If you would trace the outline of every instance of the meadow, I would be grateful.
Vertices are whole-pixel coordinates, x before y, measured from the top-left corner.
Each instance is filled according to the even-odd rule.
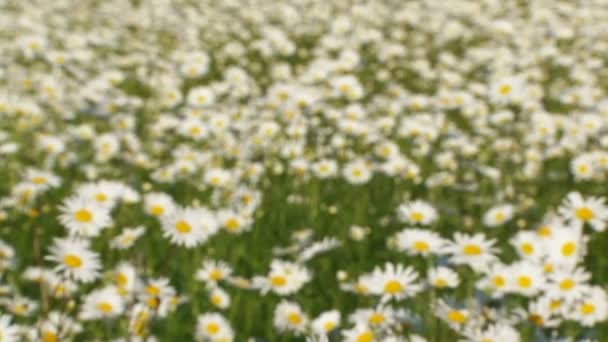
[[[608,203],[608,1],[521,0],[282,0],[52,0],[0,0],[0,342],[133,341],[271,342],[275,341],[426,342],[608,341]]]

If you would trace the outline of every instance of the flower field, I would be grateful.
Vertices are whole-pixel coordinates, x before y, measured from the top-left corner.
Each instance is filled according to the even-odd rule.
[[[424,342],[608,341],[608,137],[608,0],[533,0],[285,0],[0,0],[0,342],[126,341],[284,342]]]

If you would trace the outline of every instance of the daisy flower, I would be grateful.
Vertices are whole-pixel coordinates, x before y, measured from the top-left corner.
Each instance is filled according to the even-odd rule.
[[[108,209],[101,207],[94,201],[80,197],[72,197],[65,200],[63,205],[59,208],[61,213],[59,217],[60,222],[68,229],[70,235],[88,237],[94,237],[98,235],[102,229],[113,223]]]
[[[85,240],[73,239],[65,239],[55,238],[53,245],[50,249],[50,254],[44,258],[58,264],[54,270],[69,278],[86,283],[91,282],[98,278],[102,266],[98,254],[89,249],[89,242]]]
[[[427,225],[431,224],[437,220],[438,216],[436,209],[430,204],[426,202],[420,200],[416,200],[408,203],[401,204],[398,208],[398,213],[401,219],[405,222],[412,224]]]
[[[356,325],[367,325],[374,330],[378,330],[392,326],[396,321],[396,313],[391,307],[379,305],[378,307],[371,309],[357,309],[354,313],[349,316],[349,321]]]
[[[502,205],[496,206],[490,209],[484,214],[483,218],[483,222],[485,226],[492,227],[496,227],[502,225],[513,218],[513,206],[509,204]]]
[[[373,342],[382,341],[378,338],[377,338],[374,332],[368,325],[364,324],[356,324],[353,328],[346,330],[342,330],[343,342]]]
[[[529,297],[530,297],[536,294],[544,288],[546,280],[542,267],[526,261],[522,261],[514,264],[509,267],[510,271],[507,285],[510,291]]]
[[[311,276],[308,270],[304,266],[291,262],[279,260],[272,260],[270,267],[270,271],[266,277],[255,277],[253,281],[255,286],[261,289],[263,293],[270,291],[282,296],[294,293],[300,290],[305,284],[311,280]]]
[[[435,313],[439,318],[443,320],[453,329],[457,331],[460,331],[463,325],[467,324],[470,318],[470,311],[466,309],[461,309],[453,307],[449,305],[445,302],[443,300],[439,300],[434,309]]]
[[[229,307],[230,303],[230,297],[227,292],[222,289],[218,287],[213,287],[210,291],[208,298],[211,303],[216,307],[220,309],[225,309]]]
[[[559,213],[569,221],[579,226],[587,224],[592,227],[596,231],[604,231],[606,227],[606,221],[608,221],[608,207],[604,204],[605,200],[604,198],[591,197],[585,199],[579,192],[570,192],[567,196],[563,203],[559,209]]]
[[[309,324],[309,319],[297,303],[283,300],[275,307],[273,323],[276,328],[280,331],[289,331],[297,333],[303,333]]]
[[[459,233],[455,233],[454,237],[454,241],[449,243],[444,249],[446,253],[451,255],[450,260],[452,263],[469,265],[475,269],[477,268],[484,267],[497,259],[494,254],[496,250],[494,246],[496,242],[494,239],[486,239],[485,235],[481,233],[471,235]]]
[[[124,309],[124,303],[122,298],[115,287],[108,287],[94,291],[87,295],[84,299],[79,317],[84,320],[92,320],[112,318],[116,317],[122,314]]]
[[[413,296],[422,290],[422,286],[415,281],[418,279],[418,273],[411,267],[404,267],[403,265],[399,264],[386,263],[383,271],[379,266],[375,268],[370,277],[368,286],[370,289],[370,293],[382,296],[382,300],[385,301],[392,299],[400,300],[409,297]]]
[[[373,174],[371,168],[365,161],[361,160],[353,160],[345,165],[343,169],[343,176],[349,183],[357,185],[364,184],[368,182],[372,178]]]
[[[428,230],[412,228],[408,228],[403,230],[396,235],[396,242],[398,250],[407,252],[410,255],[420,255],[425,256],[439,253],[446,242],[440,235],[435,232]]]
[[[451,269],[446,267],[436,267],[428,270],[428,280],[430,285],[436,288],[453,288],[457,287],[460,281],[457,273]]]
[[[196,331],[197,340],[202,341],[221,341],[222,339],[225,341],[232,341],[234,333],[228,321],[221,314],[215,313],[204,313],[198,317]]]
[[[538,233],[529,231],[519,231],[510,241],[511,245],[515,248],[518,253],[522,258],[532,260],[538,260],[545,255],[544,245],[541,240],[540,242],[538,237]]]
[[[592,286],[585,294],[582,300],[578,301],[574,306],[573,310],[568,315],[569,318],[579,322],[582,325],[586,327],[590,327],[600,322],[605,321],[608,317],[608,297],[603,289],[597,286]]]
[[[157,193],[149,193],[144,196],[144,207],[146,213],[159,218],[171,214],[176,207],[172,197],[164,193]]]
[[[197,280],[212,284],[227,278],[232,274],[232,270],[231,266],[227,263],[222,261],[208,260],[204,260],[201,268],[196,272],[195,276]]]
[[[170,215],[162,217],[163,236],[169,239],[173,243],[179,246],[184,246],[187,248],[193,248],[201,244],[218,231],[219,227],[215,217],[209,210],[202,208],[178,208]]]
[[[586,272],[581,268],[570,269],[566,268],[560,268],[548,275],[548,283],[545,291],[547,296],[559,299],[563,299],[568,302],[572,302],[573,300],[581,298],[585,294],[588,287],[587,282],[590,280],[591,276],[588,272]]]
[[[133,246],[137,239],[143,235],[145,231],[145,227],[141,226],[131,228],[125,228],[121,234],[113,238],[110,244],[112,248],[119,249],[127,249]]]
[[[311,326],[314,333],[321,335],[326,335],[330,333],[336,329],[340,326],[341,318],[341,313],[337,310],[331,310],[323,312],[316,318],[312,321]]]

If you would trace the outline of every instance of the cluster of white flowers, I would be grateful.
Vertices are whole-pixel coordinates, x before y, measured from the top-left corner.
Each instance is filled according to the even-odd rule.
[[[608,274],[603,249],[608,221],[608,76],[608,2],[604,0],[458,0],[442,1],[256,0],[36,1],[0,0],[0,342],[95,340],[128,341],[187,340],[226,342],[252,338],[360,342],[442,341],[507,342],[533,339],[602,341],[608,332]]]

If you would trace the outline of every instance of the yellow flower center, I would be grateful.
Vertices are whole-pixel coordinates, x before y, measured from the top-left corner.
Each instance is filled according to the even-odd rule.
[[[505,216],[503,212],[498,212],[493,216],[495,216],[495,220],[498,222],[502,222],[505,218]]]
[[[227,230],[232,231],[234,231],[238,229],[240,225],[238,220],[235,218],[230,218],[226,220],[224,224]]]
[[[410,219],[414,222],[421,222],[423,220],[424,216],[422,213],[418,212],[412,212],[410,215]]]
[[[385,320],[385,318],[383,314],[382,313],[374,312],[374,313],[370,315],[369,319],[368,319],[370,324],[374,325],[378,325],[384,322]]]
[[[492,279],[492,281],[493,285],[497,288],[501,288],[505,286],[505,281],[504,277],[500,276],[494,276]]]
[[[366,331],[357,336],[356,342],[371,342],[374,340],[374,336],[372,332],[370,331]]]
[[[402,291],[403,289],[402,285],[397,281],[395,280],[391,280],[387,282],[386,282],[384,287],[384,291],[385,293],[393,295],[398,293]]]
[[[191,232],[192,228],[190,224],[185,221],[181,220],[182,221],[178,221],[175,225],[176,230],[180,233],[182,234],[186,234],[190,232]]]
[[[88,223],[92,221],[93,217],[92,213],[88,210],[86,209],[83,209],[76,211],[74,215],[74,219],[79,222],[84,223]]]
[[[78,268],[82,266],[82,259],[75,255],[69,254],[64,257],[64,264],[69,267],[72,268]]]
[[[566,280],[562,280],[559,284],[560,289],[564,291],[567,291],[571,289],[575,286],[575,282],[571,279],[564,279]]]
[[[152,285],[148,286],[146,288],[147,295],[148,294],[152,296],[158,296],[160,293],[160,288],[156,286]]]
[[[336,327],[336,324],[334,322],[330,321],[324,323],[323,328],[326,332],[328,332],[332,330]]]
[[[223,276],[221,271],[217,269],[213,269],[209,274],[209,278],[216,281],[221,279],[222,277]]]
[[[287,281],[285,277],[283,276],[278,275],[276,276],[272,276],[270,279],[271,284],[276,287],[281,287],[285,285]]]
[[[463,247],[463,252],[464,254],[469,256],[480,255],[482,252],[481,248],[477,245],[473,244],[468,244]]]
[[[557,309],[561,306],[562,302],[559,300],[551,300],[549,306],[550,310],[552,310],[552,311]]]
[[[517,279],[518,286],[522,288],[527,288],[531,287],[532,283],[532,279],[530,277],[526,276],[519,276]]]
[[[209,323],[208,323],[206,327],[207,333],[211,334],[209,335],[214,335],[218,332],[220,328],[218,324],[213,322]]]
[[[219,306],[222,302],[222,300],[220,296],[218,295],[212,295],[210,298],[210,300],[214,305]]]
[[[155,297],[151,297],[147,299],[147,304],[150,308],[155,309],[158,307],[159,303],[159,299]]]
[[[532,244],[528,243],[525,243],[521,244],[521,250],[525,255],[529,255],[533,254],[534,250],[534,248]]]
[[[288,314],[287,319],[290,324],[296,326],[301,324],[302,322],[302,318],[300,314],[295,312],[291,312],[293,313]]]
[[[38,176],[40,177],[34,177],[32,180],[33,183],[39,185],[46,184],[47,182],[46,178],[44,177]]]
[[[593,304],[589,303],[585,303],[581,305],[579,309],[582,314],[587,315],[591,314],[595,312],[595,307]]]
[[[576,245],[572,242],[568,242],[563,245],[561,249],[561,252],[563,256],[571,256],[575,253],[576,249]]]
[[[101,302],[97,304],[97,306],[98,310],[104,313],[108,313],[112,311],[113,307],[112,304],[111,304],[107,302]]]
[[[463,313],[461,311],[455,310],[453,310],[448,313],[447,317],[449,321],[460,324],[464,323],[467,319],[467,316]]]
[[[594,218],[594,214],[592,210],[586,207],[582,207],[577,209],[576,208],[575,214],[578,219],[582,221],[589,221],[593,219]]]
[[[201,132],[200,128],[196,126],[194,126],[189,129],[190,136],[191,135],[195,136],[200,134]]]
[[[544,321],[542,317],[543,316],[541,316],[537,314],[530,314],[528,318],[529,321],[538,326],[542,326]]]
[[[510,85],[502,85],[498,90],[501,95],[507,95],[511,92],[512,88]]]
[[[424,241],[416,241],[413,245],[413,249],[416,251],[420,252],[424,252],[428,251],[430,247],[429,244]]]
[[[116,277],[116,281],[118,285],[118,286],[123,287],[127,284],[128,280],[128,279],[125,275],[121,273],[117,273]]]
[[[95,200],[99,202],[103,202],[107,201],[108,197],[103,193],[98,193],[97,195],[96,193]]]
[[[56,342],[57,340],[57,335],[53,332],[49,331],[46,331],[42,332],[42,342]]]
[[[447,286],[447,281],[444,279],[440,279],[442,278],[435,280],[434,285],[437,287],[442,288],[446,286]]]
[[[150,212],[155,216],[160,216],[164,213],[164,209],[163,207],[158,205],[155,205],[150,208]]]

